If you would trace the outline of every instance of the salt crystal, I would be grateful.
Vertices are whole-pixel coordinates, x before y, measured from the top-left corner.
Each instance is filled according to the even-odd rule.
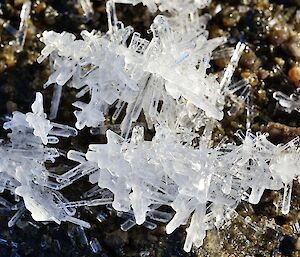
[[[89,243],[89,244],[91,248],[93,253],[98,253],[102,251],[102,248],[98,240],[96,239],[98,238],[92,238]]]
[[[19,27],[16,38],[16,42],[18,49],[18,51],[21,51],[23,48],[25,41],[27,33],[28,27],[28,21],[31,9],[31,1],[25,1],[22,6],[21,12],[20,15],[20,19],[21,19]]]
[[[62,86],[60,85],[55,85],[52,99],[51,104],[51,108],[49,118],[51,120],[56,118],[58,110],[61,97],[62,91]]]
[[[32,105],[32,113],[27,113],[26,116],[26,121],[33,127],[35,135],[41,138],[42,142],[47,145],[48,141],[47,136],[49,132],[52,128],[54,126],[50,125],[50,123],[51,122],[46,119],[46,114],[44,113],[43,104],[43,98],[41,93],[36,93],[36,99],[34,103]]]
[[[87,19],[89,19],[93,16],[94,12],[92,5],[92,2],[89,0],[79,0],[79,2],[83,10],[84,14]]]
[[[16,223],[21,217],[26,210],[24,206],[20,208],[8,222],[8,227],[11,227],[15,225]]]
[[[236,47],[234,51],[229,64],[225,71],[224,75],[220,84],[221,88],[224,89],[229,86],[230,82],[236,67],[237,67],[239,60],[246,46],[243,43],[239,42]]]
[[[121,225],[121,229],[126,232],[127,231],[129,230],[136,225],[136,222],[134,220],[130,219],[127,220],[123,223]]]

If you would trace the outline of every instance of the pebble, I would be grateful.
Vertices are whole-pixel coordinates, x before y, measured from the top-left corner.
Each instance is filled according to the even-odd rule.
[[[300,88],[300,67],[298,66],[294,66],[289,70],[288,75],[289,79],[296,87]]]
[[[38,14],[44,11],[47,7],[46,3],[44,2],[42,2],[38,4],[34,7],[35,14],[36,13]]]
[[[6,103],[6,107],[9,114],[11,114],[16,111],[18,110],[17,104],[15,102],[11,101],[7,101]]]
[[[269,75],[270,74],[268,70],[262,69],[261,68],[258,72],[258,74],[257,74],[259,79],[263,80],[267,78]]]
[[[231,6],[226,8],[222,11],[223,18],[222,21],[225,27],[233,27],[237,25],[240,20],[241,17],[239,12],[238,9],[235,8]]]
[[[20,6],[26,1],[24,0],[14,0],[14,5],[15,7]]]
[[[298,237],[295,245],[296,250],[300,250],[300,237]]]
[[[278,46],[284,43],[285,42],[289,39],[289,33],[286,27],[274,27],[276,28],[272,28],[272,30],[270,32],[269,36],[271,43],[275,45],[276,46]]]
[[[295,34],[297,35],[292,36],[286,44],[285,46],[288,52],[295,57],[300,58],[300,34]]]
[[[261,89],[259,91],[258,89],[257,96],[258,94],[258,99],[260,102],[264,102],[268,101],[267,95],[265,90]]]
[[[257,70],[260,65],[260,61],[259,58],[257,58],[256,54],[252,51],[248,50],[248,52],[244,53],[241,57],[240,61],[240,65],[245,68],[253,71]]]
[[[285,63],[285,61],[281,58],[279,57],[275,57],[274,60],[280,67],[283,67]]]

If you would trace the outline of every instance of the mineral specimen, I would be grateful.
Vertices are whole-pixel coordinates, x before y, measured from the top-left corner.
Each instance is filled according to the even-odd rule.
[[[258,204],[265,190],[283,190],[281,209],[283,215],[289,213],[293,182],[300,175],[298,137],[285,144],[276,145],[269,141],[266,134],[250,131],[253,113],[251,79],[247,77],[238,80],[233,76],[246,47],[244,43],[238,41],[235,47],[226,47],[227,38],[223,36],[210,38],[206,27],[211,17],[208,13],[199,17],[198,12],[209,4],[209,0],[180,1],[154,0],[109,0],[106,4],[108,19],[108,29],[106,33],[83,30],[79,38],[68,32],[43,31],[41,39],[45,46],[37,60],[39,64],[49,57],[52,73],[43,87],[54,85],[49,121],[44,111],[42,93],[37,93],[30,113],[14,112],[12,119],[4,124],[4,129],[10,129],[9,142],[2,141],[0,147],[0,191],[7,190],[24,199],[14,206],[5,200],[0,203],[9,210],[17,211],[8,223],[9,227],[15,225],[27,208],[35,221],[54,221],[59,224],[65,220],[79,225],[78,230],[84,244],[89,244],[93,253],[101,252],[101,246],[95,237],[88,241],[82,227],[91,228],[89,223],[75,217],[77,208],[101,205],[106,205],[124,220],[121,229],[125,231],[136,225],[143,225],[151,230],[156,228],[154,221],[167,223],[165,231],[169,234],[182,225],[187,225],[184,249],[188,253],[193,247],[201,247],[208,230],[215,228],[220,229],[230,218],[239,204],[243,202]],[[78,163],[74,168],[64,167],[62,172],[47,167],[46,163],[64,155],[60,150],[47,145],[59,143],[59,137],[81,136],[75,128],[53,122],[57,115],[63,91],[67,85],[75,92],[78,100],[73,103],[77,129],[91,128],[91,133],[106,135],[107,143],[90,143],[85,152],[70,148],[66,157]],[[115,3],[146,5],[151,12],[167,11],[169,15],[157,14],[150,27],[151,39],[147,40],[131,26],[126,26],[118,20]],[[225,115],[234,116],[244,107],[246,111],[245,131],[238,130],[236,136],[239,140],[223,140],[217,144],[213,137],[214,131]],[[31,4],[28,0],[22,5],[21,22],[18,32],[1,20],[2,25],[16,36],[18,51],[22,50],[25,41]],[[75,182],[87,176],[93,188],[83,193],[81,200],[68,201],[59,190],[73,186]],[[289,112],[300,109],[297,95],[288,96],[276,90],[273,97]],[[225,57],[230,59],[223,72],[218,74],[211,72],[211,62]],[[79,2],[87,22],[93,18],[94,12],[92,3],[87,0]],[[248,68],[256,62],[243,60]],[[232,20],[226,22],[226,26],[237,22]],[[221,11],[216,7],[214,13]]]

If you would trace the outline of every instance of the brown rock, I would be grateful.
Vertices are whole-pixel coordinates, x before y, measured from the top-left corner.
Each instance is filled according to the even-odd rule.
[[[289,70],[288,75],[289,79],[296,87],[300,87],[300,67],[298,66],[294,66]]]

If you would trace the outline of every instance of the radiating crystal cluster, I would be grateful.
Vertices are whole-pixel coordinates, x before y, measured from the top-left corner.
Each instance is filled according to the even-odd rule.
[[[62,88],[68,85],[77,92],[78,101],[74,102],[77,129],[89,127],[94,134],[106,134],[107,144],[90,144],[86,153],[70,150],[67,155],[68,159],[75,161],[78,165],[62,174],[47,170],[45,164],[59,156],[59,150],[47,146],[58,142],[58,137],[77,136],[77,130],[48,120],[43,108],[43,96],[38,92],[31,112],[26,114],[15,112],[11,120],[3,126],[12,131],[9,135],[10,143],[1,142],[2,158],[0,162],[1,191],[6,189],[22,197],[26,207],[36,221],[69,221],[87,228],[89,224],[74,217],[77,207],[103,205],[113,209],[125,220],[120,228],[127,230],[138,223],[154,230],[156,226],[153,220],[167,223],[166,232],[171,233],[181,225],[188,225],[184,251],[190,251],[193,245],[200,248],[208,230],[214,227],[220,228],[229,218],[241,200],[257,205],[266,189],[279,190],[283,188],[282,213],[288,214],[290,207],[293,180],[298,178],[300,171],[299,138],[294,139],[285,145],[275,145],[267,140],[267,135],[259,133],[253,134],[250,129],[237,132],[238,142],[223,141],[215,146],[211,136],[217,122],[222,122],[225,104],[231,105],[227,115],[233,115],[239,108],[246,107],[248,119],[251,115],[251,87],[246,79],[238,81],[233,80],[234,72],[245,47],[244,43],[238,43],[235,48],[216,49],[226,42],[226,37],[209,39],[208,32],[205,28],[210,16],[198,16],[196,12],[209,4],[208,0],[181,1],[153,0],[142,1],[119,0],[111,1],[107,1],[108,33],[82,31],[80,40],[70,33],[44,32],[41,39],[45,46],[37,62],[41,62],[49,57],[53,72],[44,86],[54,85],[54,90],[50,115],[52,120],[57,116]],[[153,11],[169,11],[170,17],[156,15],[150,28],[152,40],[146,40],[130,26],[126,27],[117,19],[115,2],[137,4],[141,2]],[[82,194],[82,199],[70,202],[59,191],[85,176],[94,187]],[[210,60],[220,58],[226,55],[232,56],[228,65],[218,76],[209,72]],[[281,106],[297,109],[297,103],[281,95],[280,101]],[[90,1],[80,1],[87,17],[92,12]],[[152,140],[145,140],[145,131],[150,131],[153,136]],[[169,206],[170,212],[160,210],[160,206]],[[13,224],[21,214],[17,214],[9,224]],[[247,119],[246,128],[250,128],[251,120]],[[18,212],[25,211],[23,206]]]
[[[84,30],[81,34],[82,39],[78,40],[71,34],[64,32],[60,34],[53,32],[44,31],[42,39],[46,46],[37,61],[40,62],[50,55],[53,65],[54,72],[45,85],[55,84],[62,86],[66,84],[79,90],[77,94],[78,99],[86,94],[90,94],[90,102],[86,103],[79,101],[73,104],[81,110],[74,111],[77,118],[76,128],[81,129],[86,126],[95,127],[102,125],[105,120],[105,116],[110,108],[116,106],[116,110],[113,117],[115,121],[126,106],[126,114],[121,126],[123,135],[128,136],[130,125],[138,119],[143,108],[149,127],[157,122],[157,110],[160,102],[164,102],[163,97],[171,97],[175,100],[183,99],[188,104],[204,111],[206,116],[219,120],[224,116],[222,111],[224,103],[225,89],[230,81],[235,66],[243,49],[243,45],[239,46],[233,57],[237,59],[232,62],[221,85],[213,74],[207,74],[207,70],[210,66],[209,61],[214,49],[225,42],[225,38],[208,39],[208,32],[202,27],[198,27],[190,20],[191,27],[179,30],[177,26],[172,27],[169,21],[165,16],[159,15],[154,19],[151,29],[153,36],[151,41],[141,38],[140,34],[133,31],[133,27],[125,27],[116,17],[114,2],[107,1],[107,6],[109,25],[109,31],[102,35],[94,31],[90,33]],[[60,100],[53,100],[54,104]]]
[[[143,224],[146,220],[147,214],[162,205],[172,207],[176,213],[166,228],[167,233],[171,233],[181,225],[186,224],[191,216],[191,221],[187,230],[187,236],[184,249],[190,251],[193,243],[198,247],[202,245],[206,230],[223,225],[229,215],[242,200],[255,204],[259,202],[265,189],[278,190],[284,187],[284,194],[282,204],[282,213],[288,213],[290,204],[293,179],[297,178],[299,174],[299,152],[295,147],[299,142],[298,138],[283,146],[277,146],[268,141],[263,133],[255,135],[248,131],[245,136],[241,131],[238,135],[242,141],[240,145],[224,143],[214,147],[209,147],[205,142],[206,138],[201,138],[198,146],[193,145],[194,134],[183,131],[175,131],[163,126],[156,126],[156,134],[152,141],[144,141],[144,128],[137,126],[133,128],[131,140],[126,140],[110,130],[107,131],[108,144],[90,145],[85,157],[89,163],[98,165],[99,170],[89,175],[91,184],[97,183],[100,188],[108,188],[114,195],[112,205],[115,210],[128,213],[132,210],[137,224]],[[79,173],[87,173],[85,169]]]
[[[32,214],[33,218],[38,221],[54,221],[58,223],[62,221],[70,221],[81,225],[81,221],[71,216],[75,214],[76,209],[60,208],[57,206],[67,201],[59,192],[52,189],[52,184],[50,180],[51,174],[46,168],[45,164],[48,162],[54,162],[56,158],[60,156],[58,149],[45,146],[48,143],[57,143],[58,139],[56,136],[68,137],[77,135],[77,131],[69,126],[52,123],[46,119],[46,115],[43,110],[43,99],[41,93],[37,93],[35,101],[32,106],[32,112],[25,114],[18,112],[14,112],[12,119],[4,124],[4,128],[12,131],[8,135],[10,142],[2,142],[0,149],[2,158],[0,163],[1,185],[1,192],[5,189],[23,198],[25,206]],[[11,227],[15,222],[10,222]],[[17,213],[23,210],[21,207]]]

